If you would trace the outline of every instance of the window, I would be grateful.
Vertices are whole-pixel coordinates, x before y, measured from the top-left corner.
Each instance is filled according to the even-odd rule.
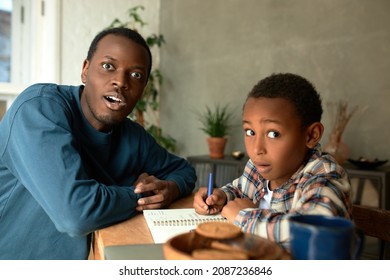
[[[29,84],[39,82],[59,82],[59,63],[60,37],[59,29],[60,17],[59,0],[52,0],[48,1],[38,0],[13,0],[12,17],[12,48],[11,71],[11,83],[16,84]]]
[[[0,2],[0,82],[10,82],[11,56],[11,22],[12,0],[4,0]]]
[[[9,107],[13,100],[27,85],[38,82],[52,82],[56,83],[60,82],[59,72],[60,66],[60,4],[61,0],[1,0],[0,5],[0,119],[3,111]]]

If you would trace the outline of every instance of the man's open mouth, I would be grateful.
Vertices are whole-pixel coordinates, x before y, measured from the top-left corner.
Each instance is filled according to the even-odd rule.
[[[119,95],[108,95],[104,96],[104,99],[107,107],[115,111],[120,110],[127,106],[127,104],[125,100]]]
[[[113,103],[118,103],[116,104],[124,103],[122,100],[122,99],[112,96],[106,96],[104,97],[108,102]]]

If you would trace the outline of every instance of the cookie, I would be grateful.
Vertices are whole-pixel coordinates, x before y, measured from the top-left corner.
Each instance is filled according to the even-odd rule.
[[[243,233],[240,228],[232,224],[223,222],[207,222],[199,224],[195,230],[196,233],[202,236],[207,238],[218,239],[227,239],[236,238],[242,235]]]

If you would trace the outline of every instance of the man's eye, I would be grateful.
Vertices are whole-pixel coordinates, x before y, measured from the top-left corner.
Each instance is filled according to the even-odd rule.
[[[112,64],[107,63],[103,63],[102,67],[106,70],[113,70],[114,68]]]
[[[270,138],[276,138],[280,136],[280,133],[275,131],[271,131],[267,133],[267,136]]]
[[[136,79],[141,79],[142,78],[142,74],[138,72],[133,72],[131,73],[131,77],[132,77]]]
[[[245,132],[246,135],[249,136],[254,136],[255,135],[254,131],[250,129],[246,129]]]

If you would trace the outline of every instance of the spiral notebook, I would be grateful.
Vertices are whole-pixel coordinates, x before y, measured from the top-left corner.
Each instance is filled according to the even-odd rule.
[[[143,210],[143,214],[155,243],[164,243],[170,238],[183,233],[189,232],[195,229],[197,225],[204,222],[217,221],[227,222],[227,220],[220,215],[201,215],[195,212],[194,208],[186,208],[182,209],[167,209],[147,210]]]

